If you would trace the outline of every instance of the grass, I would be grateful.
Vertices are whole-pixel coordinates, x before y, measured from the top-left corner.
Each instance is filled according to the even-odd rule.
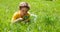
[[[60,1],[59,3],[60,0],[53,1],[41,0],[0,0],[0,32],[60,32]],[[29,12],[32,14],[38,15],[37,16],[36,20],[34,20],[35,18],[36,17],[32,16],[29,18],[31,19],[30,23],[26,24],[28,23],[18,23],[12,24],[10,23],[11,21],[12,16],[15,11],[18,11],[18,6],[20,2],[22,2],[23,1],[28,2],[30,4],[31,8]]]

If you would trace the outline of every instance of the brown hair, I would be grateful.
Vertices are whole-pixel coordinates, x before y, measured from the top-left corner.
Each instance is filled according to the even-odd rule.
[[[20,10],[25,7],[29,10],[31,9],[27,6],[19,6],[19,8]]]

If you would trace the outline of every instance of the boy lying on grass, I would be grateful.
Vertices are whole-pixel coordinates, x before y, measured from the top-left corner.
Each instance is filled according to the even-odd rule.
[[[30,8],[28,4],[29,3],[23,2],[21,2],[19,6],[19,11],[15,12],[12,18],[12,21],[10,22],[14,23],[20,21],[24,21],[29,22],[30,18],[29,20],[29,16],[30,16],[28,12]]]

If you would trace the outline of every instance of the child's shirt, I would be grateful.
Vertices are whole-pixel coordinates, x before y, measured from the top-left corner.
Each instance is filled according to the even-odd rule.
[[[21,18],[20,11],[16,12],[15,12],[12,18],[12,21],[17,20],[15,19]],[[24,17],[23,15],[23,20],[25,20],[29,21],[30,19],[29,18],[30,16],[28,12]]]

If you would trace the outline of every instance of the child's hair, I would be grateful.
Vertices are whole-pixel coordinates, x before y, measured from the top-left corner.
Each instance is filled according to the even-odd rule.
[[[19,10],[20,9],[25,7],[29,9],[28,10],[31,8],[29,7],[28,3],[24,2],[21,2],[19,6]]]

